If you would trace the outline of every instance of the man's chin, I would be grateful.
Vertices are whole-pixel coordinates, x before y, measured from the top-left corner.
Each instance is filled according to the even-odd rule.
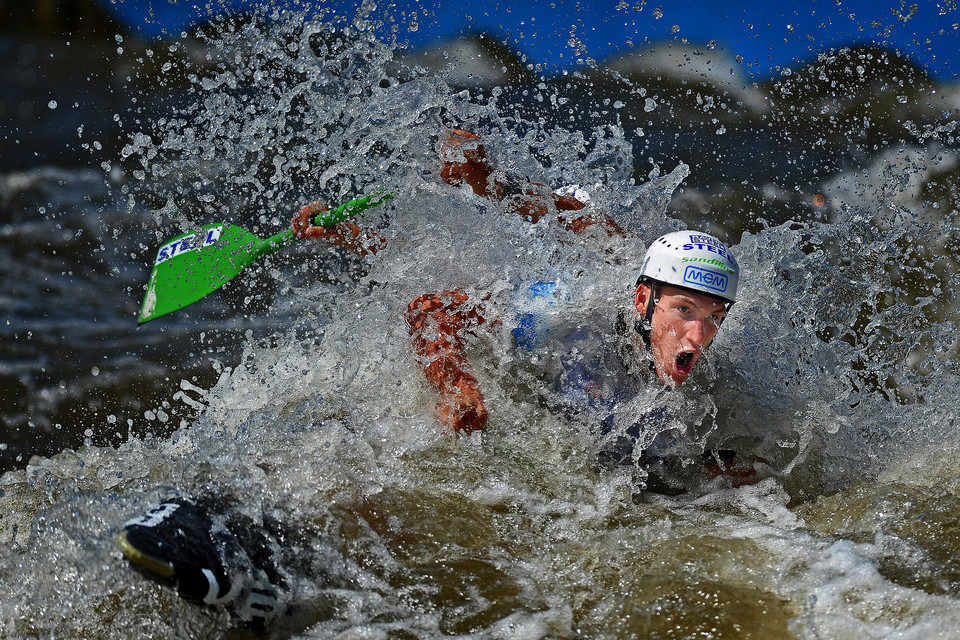
[[[696,363],[697,359],[695,358],[681,367],[674,363],[670,363],[671,366],[662,366],[658,364],[656,368],[661,381],[671,386],[679,386],[689,377]]]
[[[673,388],[682,384],[687,379],[688,375],[678,371],[671,367],[664,367],[658,364],[655,367],[657,374],[662,383]]]

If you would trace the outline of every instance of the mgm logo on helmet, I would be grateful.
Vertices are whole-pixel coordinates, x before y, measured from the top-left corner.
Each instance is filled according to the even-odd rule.
[[[691,284],[706,288],[724,294],[727,290],[729,279],[727,275],[718,273],[714,271],[691,265],[686,267],[683,276],[683,281],[688,284]]]

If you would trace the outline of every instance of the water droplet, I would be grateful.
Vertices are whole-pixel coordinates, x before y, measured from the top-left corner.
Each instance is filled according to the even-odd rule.
[[[57,108],[58,104],[56,100],[52,100],[48,103],[48,107],[52,110]]]

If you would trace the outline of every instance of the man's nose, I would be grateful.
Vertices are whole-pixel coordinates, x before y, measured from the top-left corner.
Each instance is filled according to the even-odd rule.
[[[691,345],[699,349],[703,347],[705,342],[706,332],[705,321],[701,319],[691,319],[686,324],[685,336]]]

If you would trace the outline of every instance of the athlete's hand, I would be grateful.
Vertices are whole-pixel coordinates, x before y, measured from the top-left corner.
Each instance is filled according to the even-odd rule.
[[[459,129],[451,129],[441,147],[440,153],[441,159],[441,178],[450,185],[458,185],[466,182],[477,195],[483,196],[487,191],[489,178],[493,170],[487,159],[484,147],[477,135],[471,132]]]
[[[294,234],[298,239],[317,238],[325,238],[329,231],[323,227],[312,225],[312,218],[318,214],[330,210],[330,206],[318,201],[316,201],[303,207],[293,219],[291,224],[291,228]]]
[[[488,414],[484,404],[482,394],[474,381],[460,380],[456,386],[448,387],[437,402],[436,411],[436,419],[446,427],[455,432],[462,432],[469,435],[474,431],[483,430],[487,422]]]
[[[386,240],[381,236],[372,232],[366,231],[357,225],[346,222],[342,222],[331,227],[316,226],[312,224],[311,219],[318,214],[330,210],[329,206],[318,201],[303,207],[297,215],[292,220],[291,228],[295,236],[299,239],[323,239],[331,244],[345,248],[363,257],[373,254],[386,246]]]
[[[562,216],[559,219],[564,228],[574,233],[582,233],[591,227],[598,226],[605,231],[608,236],[625,236],[624,231],[616,222],[605,216],[593,214],[584,216],[571,218]],[[582,202],[580,208],[586,207]]]

